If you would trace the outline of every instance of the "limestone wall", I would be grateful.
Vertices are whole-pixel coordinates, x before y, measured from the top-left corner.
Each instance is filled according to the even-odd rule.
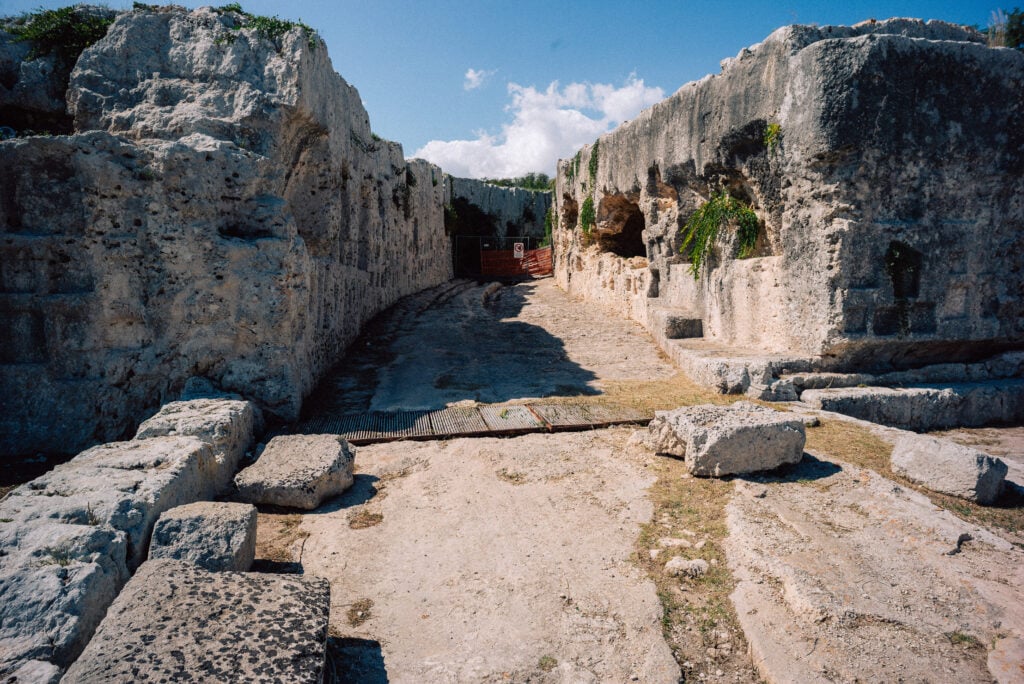
[[[273,416],[295,419],[304,396],[370,317],[403,296],[451,278],[450,238],[444,233],[442,172],[424,161],[405,162],[400,146],[374,137],[357,92],[334,71],[323,43],[297,28],[274,40],[245,29],[235,32],[236,14],[168,8],[120,14],[105,38],[83,53],[71,75],[67,104],[77,132],[68,136],[21,138],[0,143],[0,318],[5,322],[0,357],[0,454],[70,451],[129,435],[139,421],[180,391],[188,376],[203,376],[254,401]]]
[[[472,206],[471,211],[481,213],[479,231],[473,234],[500,237],[516,237],[527,236],[543,239],[545,219],[551,205],[551,192],[546,192],[497,186],[480,180],[446,176],[447,202],[458,210],[467,204]]]
[[[707,343],[761,352],[800,354],[825,367],[899,367],[946,359],[967,360],[1024,344],[1024,111],[1015,105],[1024,89],[1024,53],[986,46],[980,34],[944,23],[899,19],[847,27],[786,27],[723,63],[722,72],[683,86],[678,92],[598,140],[593,177],[590,162],[596,146],[583,147],[576,159],[560,161],[557,183],[556,278],[568,292],[608,303],[644,324],[656,319],[653,312],[667,308],[701,320]],[[698,280],[690,276],[688,259],[680,254],[680,231],[693,212],[721,188],[753,207],[761,223],[754,258],[738,259],[733,225],[722,234]],[[588,196],[593,198],[597,226],[586,235],[578,220]]]

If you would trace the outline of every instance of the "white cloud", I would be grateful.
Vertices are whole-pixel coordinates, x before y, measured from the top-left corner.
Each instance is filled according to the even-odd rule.
[[[632,74],[622,86],[607,84],[571,83],[563,87],[554,81],[543,91],[513,83],[507,84],[510,101],[506,108],[512,115],[512,121],[502,125],[500,133],[493,135],[478,131],[472,140],[431,141],[415,152],[414,156],[426,159],[441,166],[445,171],[457,176],[494,178],[519,176],[532,171],[541,171],[553,175],[557,159],[570,157],[578,148],[665,97],[664,91],[657,87],[648,87]]]
[[[496,73],[496,70],[477,70],[468,68],[464,77],[464,89],[468,91],[476,89],[482,86],[489,77]]]

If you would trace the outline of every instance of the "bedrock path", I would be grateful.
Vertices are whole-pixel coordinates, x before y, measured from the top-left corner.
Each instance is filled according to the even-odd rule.
[[[574,301],[549,278],[500,287],[457,280],[406,299],[373,321],[336,369],[324,380],[307,405],[305,415],[434,409],[465,400],[492,403],[528,398],[599,395],[605,381],[644,381],[668,377],[676,372],[641,327],[595,304]]]
[[[301,562],[305,573],[329,578],[332,586],[332,631],[340,640],[341,666],[351,681],[436,682],[487,681],[616,681],[677,682],[681,673],[662,634],[661,609],[654,584],[633,560],[636,541],[653,508],[645,492],[655,478],[646,470],[656,457],[642,450],[625,448],[631,427],[567,434],[380,444],[357,449],[355,485],[346,495],[302,519]],[[642,328],[593,305],[576,304],[548,279],[501,287],[455,282],[409,298],[376,320],[339,368],[323,383],[310,413],[435,409],[460,401],[500,402],[526,398],[595,396],[607,381],[650,381],[675,374]]]

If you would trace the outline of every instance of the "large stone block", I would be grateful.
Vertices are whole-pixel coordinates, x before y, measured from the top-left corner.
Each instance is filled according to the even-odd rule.
[[[946,440],[924,435],[905,435],[895,443],[891,457],[891,466],[894,472],[935,491],[975,501],[984,505],[993,503],[1001,494],[1008,468],[1002,460],[975,449]]]
[[[255,464],[241,471],[235,478],[239,498],[250,503],[266,504],[314,510],[326,499],[340,494],[353,483],[354,454],[346,440],[332,435],[289,435],[272,438]]]
[[[256,420],[256,409],[252,403],[238,399],[220,398],[197,398],[186,401],[171,402],[165,405],[153,416],[140,425],[135,436],[136,441],[158,436],[181,435],[194,436],[210,445],[218,465],[215,481],[217,492],[229,485],[237,469],[239,461],[251,444]]]
[[[257,518],[257,511],[253,505],[222,502],[197,502],[171,509],[163,513],[154,527],[149,554],[150,559],[169,559],[186,561],[208,571],[248,571],[255,557]]]
[[[89,449],[68,462],[16,489],[3,503],[5,515],[20,524],[40,519],[51,519],[83,525],[106,525],[126,534],[128,567],[135,568],[145,559],[153,526],[162,512],[176,506],[212,497],[215,492],[217,464],[209,445],[194,437],[160,437],[152,439],[105,444]]]
[[[163,681],[258,682],[320,683],[323,676],[331,592],[327,580],[310,577],[229,572],[211,573],[181,561],[155,560],[144,563],[111,606],[90,644],[62,679],[64,683]]]
[[[32,679],[19,679],[15,681],[45,681],[44,674],[69,665],[85,646],[109,605],[127,578],[125,534],[106,527],[66,524],[44,518],[21,524],[15,521],[0,523],[0,682],[20,671],[23,677],[35,672]],[[9,515],[4,508],[0,516]]]
[[[649,426],[649,442],[657,452],[684,458],[688,469],[695,475],[715,477],[773,469],[785,464],[797,463],[801,460],[805,441],[805,428],[801,419],[792,415],[746,402],[738,402],[729,406],[704,405],[680,408],[670,411],[658,411]]]

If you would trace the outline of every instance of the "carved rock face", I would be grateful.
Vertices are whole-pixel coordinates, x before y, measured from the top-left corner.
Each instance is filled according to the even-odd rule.
[[[83,53],[71,75],[67,102],[78,133],[65,137],[14,139],[0,144],[0,316],[11,323],[11,341],[0,346],[0,384],[13,389],[0,398],[0,453],[73,452],[95,443],[128,436],[138,421],[178,394],[189,376],[204,376],[222,389],[246,396],[277,418],[296,418],[303,397],[372,316],[401,297],[451,278],[450,240],[443,227],[444,188],[441,169],[421,161],[405,162],[400,145],[374,138],[357,92],[333,71],[325,46],[297,28],[272,42],[249,30],[232,31],[232,18],[207,8],[189,12],[177,8],[121,13],[104,38]]]

